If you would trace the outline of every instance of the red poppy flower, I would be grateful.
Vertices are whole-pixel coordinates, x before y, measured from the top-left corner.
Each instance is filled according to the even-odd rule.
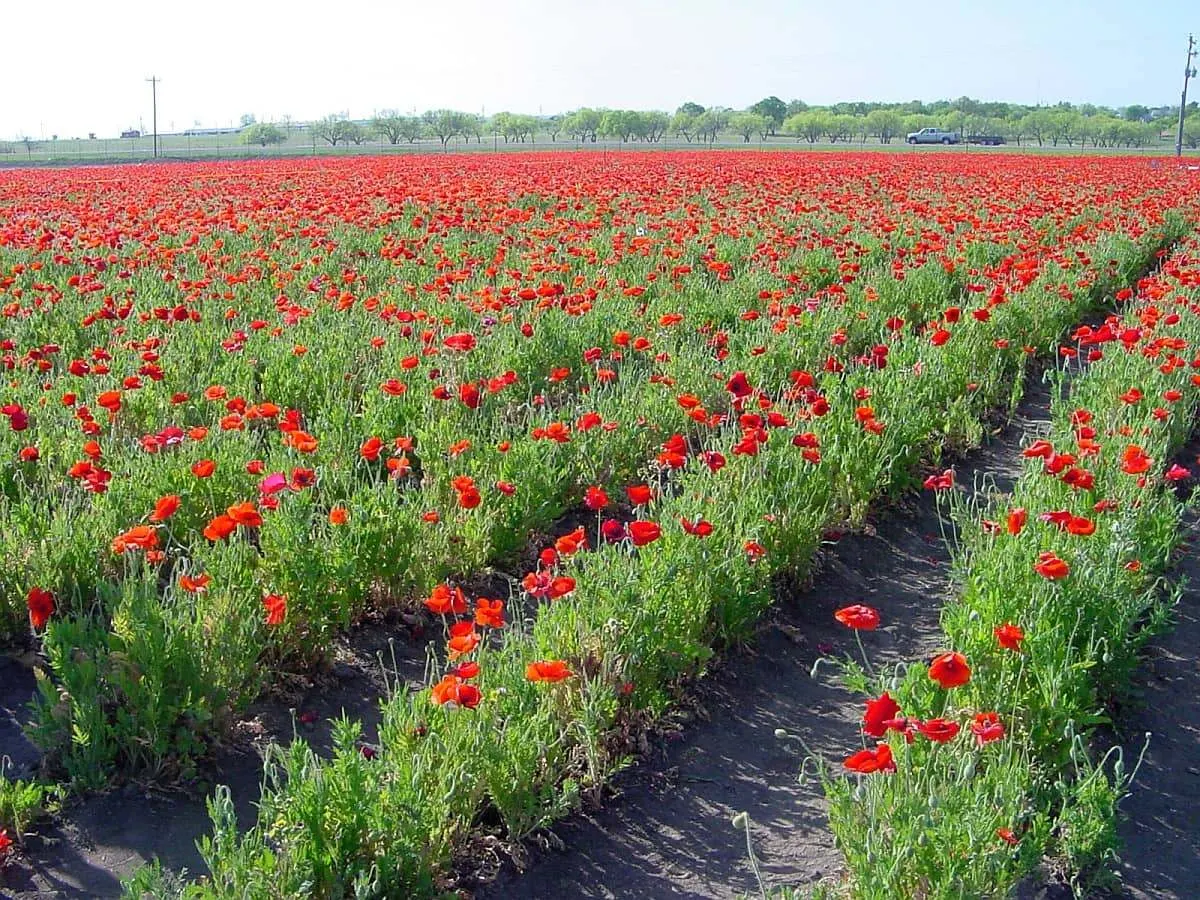
[[[235,531],[237,527],[237,522],[227,515],[222,514],[214,518],[203,530],[203,534],[208,540],[216,542],[225,539]]]
[[[605,520],[601,525],[601,534],[605,541],[609,543],[616,543],[624,539],[627,535],[626,526],[621,521],[609,518]]]
[[[329,514],[329,521],[331,525],[338,526],[346,524],[348,520],[348,512],[346,508],[342,506],[337,506],[330,509]]]
[[[634,506],[639,506],[647,504],[652,500],[652,493],[650,487],[644,484],[633,485],[626,488],[627,497]]]
[[[974,716],[971,726],[971,732],[975,735],[976,743],[980,746],[1002,738],[1006,732],[1004,726],[995,712],[980,712]]]
[[[701,518],[693,522],[681,516],[680,523],[683,529],[689,534],[699,537],[706,537],[712,534],[713,528],[711,523]]]
[[[462,614],[466,612],[467,606],[465,596],[461,588],[456,586],[452,587],[443,583],[435,586],[432,591],[430,596],[423,601],[425,606],[435,615]]]
[[[636,520],[628,524],[628,533],[633,544],[640,547],[656,541],[661,535],[661,528],[656,522],[641,520]]]
[[[885,691],[879,698],[868,700],[863,718],[863,732],[869,736],[876,738],[883,737],[888,729],[887,722],[894,720],[900,709],[899,704]]]
[[[228,507],[225,514],[237,524],[248,527],[260,527],[263,523],[262,517],[253,503],[248,500]]]
[[[1049,459],[1054,453],[1054,447],[1050,442],[1044,439],[1037,439],[1027,448],[1021,454],[1026,458],[1042,458]]]
[[[929,677],[945,690],[964,685],[970,681],[971,671],[966,659],[960,652],[949,652],[935,657],[932,661],[929,668]]]
[[[1034,566],[1034,570],[1043,577],[1049,580],[1059,580],[1066,577],[1070,571],[1068,564],[1051,552],[1042,552],[1039,556],[1039,560]]]
[[[197,478],[207,478],[211,476],[215,469],[215,462],[210,459],[206,459],[195,462],[190,469]]]
[[[834,614],[837,621],[849,628],[857,630],[875,630],[880,622],[879,613],[874,609],[861,603],[838,609]]]
[[[847,770],[861,774],[868,774],[878,772],[896,772],[896,767],[890,746],[885,743],[879,743],[875,749],[864,749],[848,757],[843,764]]]
[[[49,618],[55,610],[55,601],[54,596],[51,592],[35,586],[30,589],[27,595],[27,607],[32,627],[36,631],[43,630]]]
[[[597,486],[591,486],[586,489],[584,496],[584,504],[589,510],[598,511],[606,507],[609,502],[609,498],[603,489]]]
[[[504,627],[504,602],[499,599],[482,598],[477,598],[474,619],[475,623],[483,627],[500,628]]]
[[[994,629],[994,635],[998,643],[1003,648],[1015,652],[1020,652],[1020,643],[1025,637],[1023,630],[1017,625],[1010,623],[1006,623]]]
[[[211,581],[211,576],[205,572],[196,576],[184,575],[180,576],[179,583],[181,589],[188,593],[197,594],[204,593]]]
[[[1007,530],[1010,535],[1019,535],[1023,529],[1027,521],[1027,511],[1023,508],[1015,508],[1008,513],[1006,521],[1006,526]]]
[[[472,709],[477,707],[482,698],[482,694],[476,686],[465,683],[457,675],[448,675],[431,688],[431,699],[433,703],[451,709],[461,707]]]
[[[960,732],[960,725],[956,722],[940,718],[936,718],[916,723],[917,730],[928,739],[936,743],[945,743],[953,739]]]
[[[365,441],[361,446],[359,451],[361,458],[367,461],[377,461],[380,455],[383,447],[383,441],[378,436],[372,436]]]
[[[266,615],[265,624],[272,627],[282,624],[285,619],[287,611],[287,595],[273,594],[266,594],[262,601]]]
[[[158,534],[154,527],[149,525],[138,525],[119,535],[112,541],[112,551],[117,554],[122,554],[131,549],[141,549],[149,552],[158,548]]]
[[[1067,522],[1065,530],[1072,535],[1083,536],[1087,536],[1093,534],[1096,529],[1095,522],[1084,517],[1075,516],[1071,516]]]
[[[465,620],[456,623],[450,627],[448,645],[448,657],[452,660],[472,652],[476,649],[480,642],[480,634],[474,629],[474,620]]]
[[[526,668],[526,680],[537,683],[555,683],[572,677],[573,673],[562,660],[544,660],[529,663]]]
[[[1148,472],[1152,465],[1152,461],[1142,448],[1136,445],[1130,445],[1122,452],[1122,471],[1131,475],[1138,475]]]
[[[176,495],[168,495],[159,499],[156,504],[154,512],[149,517],[150,522],[161,522],[171,517],[178,509],[180,505],[180,498]]]

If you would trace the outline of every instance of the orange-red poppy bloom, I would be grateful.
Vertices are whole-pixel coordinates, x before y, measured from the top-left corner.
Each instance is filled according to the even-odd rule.
[[[430,596],[423,601],[425,605],[434,615],[461,614],[466,612],[467,606],[464,594],[460,587],[452,587],[443,583],[435,586]]]
[[[237,528],[237,522],[227,515],[221,514],[214,518],[203,530],[203,534],[208,540],[216,542],[224,539],[230,536]]]
[[[181,501],[178,495],[166,495],[157,501],[154,512],[149,517],[150,522],[161,522],[171,517],[178,510]]]
[[[273,594],[265,594],[262,602],[266,614],[265,624],[272,627],[282,624],[286,617],[287,609],[287,595]]]
[[[526,668],[526,679],[533,682],[555,683],[566,679],[572,676],[573,672],[567,667],[566,663],[560,660],[543,660],[529,663]]]
[[[225,514],[237,524],[248,527],[260,527],[263,523],[263,519],[253,502],[245,501],[229,506]]]
[[[834,614],[837,621],[849,628],[857,630],[873,630],[877,628],[880,622],[879,613],[874,609],[861,603],[838,609]]]
[[[1052,552],[1041,552],[1038,561],[1034,566],[1035,571],[1044,578],[1051,580],[1059,580],[1066,577],[1070,571],[1068,564]]]
[[[431,688],[431,699],[435,704],[452,709],[459,707],[473,709],[477,707],[482,698],[481,692],[476,686],[463,682],[461,678],[456,675],[448,675]]]

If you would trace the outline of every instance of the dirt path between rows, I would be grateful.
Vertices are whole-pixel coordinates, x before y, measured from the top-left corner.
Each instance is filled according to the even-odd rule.
[[[813,679],[811,669],[820,656],[858,654],[851,636],[833,618],[834,609],[860,601],[879,609],[884,624],[864,639],[873,664],[927,656],[935,650],[940,605],[949,590],[949,554],[941,533],[935,496],[926,491],[864,532],[845,536],[832,548],[812,584],[781,599],[757,632],[751,646],[733,654],[696,686],[698,707],[680,729],[656,741],[650,756],[614,779],[618,795],[598,810],[581,813],[553,826],[544,848],[532,852],[523,872],[507,864],[497,879],[474,892],[477,900],[543,900],[547,898],[730,898],[759,892],[746,853],[745,834],[730,825],[734,814],[748,812],[755,849],[767,886],[802,885],[838,874],[842,860],[828,831],[825,801],[819,785],[798,783],[801,754],[796,744],[776,738],[776,728],[801,737],[815,751],[836,762],[857,747],[861,701],[841,688],[827,669]],[[1007,491],[1020,471],[1018,449],[1023,436],[1048,422],[1049,387],[1032,383],[1012,422],[955,467],[959,485]]]

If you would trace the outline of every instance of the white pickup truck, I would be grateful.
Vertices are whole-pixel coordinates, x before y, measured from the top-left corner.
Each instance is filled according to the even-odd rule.
[[[928,127],[915,132],[907,134],[906,139],[908,144],[942,144],[947,145],[960,143],[960,135],[955,132],[946,131],[936,128]]]

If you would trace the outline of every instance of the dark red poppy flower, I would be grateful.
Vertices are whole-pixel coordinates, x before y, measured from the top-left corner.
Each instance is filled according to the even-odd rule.
[[[929,677],[945,690],[964,685],[970,681],[971,671],[966,659],[960,652],[948,652],[934,658],[929,667]]]

